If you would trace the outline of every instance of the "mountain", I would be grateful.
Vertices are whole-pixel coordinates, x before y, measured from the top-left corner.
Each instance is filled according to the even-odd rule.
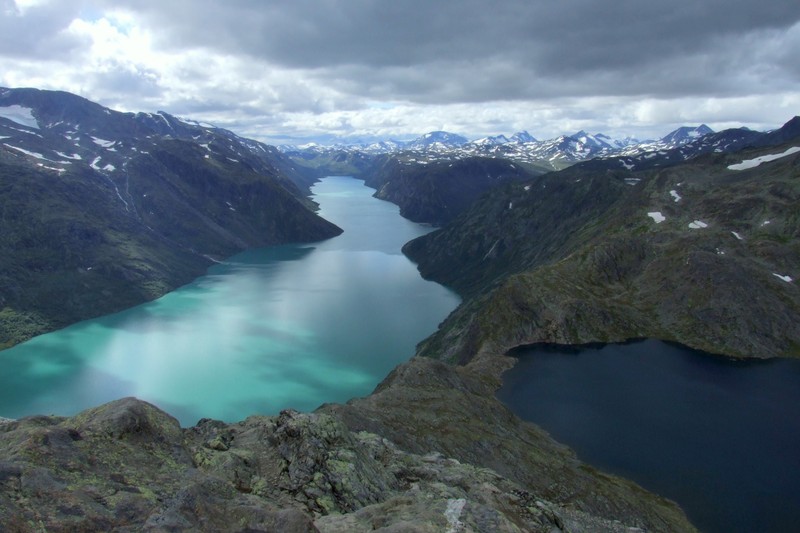
[[[592,135],[582,130],[570,136],[570,137],[593,150],[611,150],[615,147],[611,138],[603,134]]]
[[[496,136],[491,136],[476,140],[471,142],[477,145],[482,146],[493,146],[503,144],[510,142],[508,138],[503,135],[498,135]]]
[[[537,174],[507,160],[481,157],[471,157],[449,161],[436,161],[422,164],[414,158],[390,156],[376,162],[369,172],[363,174],[366,185],[377,189],[375,197],[393,202],[399,206],[401,215],[413,221],[440,225],[450,221],[484,193],[509,181],[520,181],[528,179]]]
[[[469,141],[464,137],[456,134],[443,131],[434,131],[423,135],[407,143],[403,148],[411,150],[445,150],[458,147],[467,143]]]
[[[606,158],[624,156],[635,156],[649,152],[658,153],[698,141],[713,132],[706,125],[696,127],[682,127],[655,141],[640,141],[634,138],[614,139],[602,133],[590,134],[582,130],[571,135],[564,135],[539,142],[526,131],[516,133],[510,137],[499,135],[468,141],[463,137],[445,132],[431,132],[407,143],[393,141],[360,145],[338,145],[334,147],[313,146],[306,149],[284,147],[283,151],[294,158],[300,157],[308,161],[310,155],[324,159],[329,157],[326,153],[335,152],[361,153],[373,155],[392,154],[402,156],[407,151],[419,162],[451,161],[471,157],[501,157],[526,166],[536,172],[559,170],[576,163],[596,158]]]
[[[0,347],[6,347],[39,334],[80,320],[120,310],[157,297],[201,275],[211,264],[246,248],[288,242],[313,241],[339,234],[341,230],[313,213],[315,207],[304,191],[314,177],[298,170],[291,160],[274,148],[240,137],[228,131],[182,120],[164,113],[120,113],[71,94],[31,89],[0,89],[0,218],[3,229],[0,233]]]
[[[661,143],[674,146],[687,143],[708,134],[713,133],[713,130],[706,125],[703,124],[697,127],[684,126],[673,131],[661,138]]]
[[[705,351],[743,357],[800,356],[800,292],[795,281],[800,277],[800,222],[795,214],[800,203],[800,141],[795,118],[778,131],[749,135],[748,148],[712,148],[721,138],[741,139],[743,131],[708,135],[661,155],[662,166],[648,166],[646,156],[634,165],[621,158],[588,161],[520,183],[507,184],[488,193],[442,229],[407,243],[403,250],[417,264],[423,276],[454,288],[466,299],[444,322],[438,332],[421,344],[418,353],[464,363],[471,360],[486,369],[505,364],[494,356],[520,345],[536,343],[577,344],[647,338],[670,340]],[[684,160],[686,146],[694,146],[699,154]]]
[[[509,142],[519,143],[523,143],[536,142],[536,139],[526,131],[524,130],[515,133],[509,138]]]
[[[634,143],[631,139],[615,140],[601,133],[590,134],[582,130],[571,135],[543,141],[513,142],[502,135],[447,147],[442,142],[451,134],[435,132],[426,136],[427,148],[393,150],[389,154],[379,155],[351,147],[328,148],[316,146],[309,149],[285,152],[298,165],[323,173],[344,173],[365,179],[368,185],[379,190],[374,196],[399,204],[403,215],[415,221],[438,225],[448,222],[486,191],[501,184],[508,178],[519,180],[526,174],[532,176],[578,164],[595,168],[637,170],[674,165],[707,152],[721,153],[752,145],[765,134],[744,129],[727,130],[718,134],[705,133],[707,126],[679,128],[662,140]],[[639,178],[628,175],[627,184],[635,184]],[[341,164],[345,161],[353,163],[357,160],[359,164]],[[496,164],[488,164],[487,160],[497,160]]]

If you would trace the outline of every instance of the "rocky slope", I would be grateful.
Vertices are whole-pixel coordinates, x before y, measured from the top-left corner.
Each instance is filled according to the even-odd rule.
[[[519,421],[488,393],[493,382],[469,367],[460,369],[421,357],[401,366],[369,397],[344,405],[330,405],[308,415],[286,410],[276,417],[253,416],[232,425],[203,418],[195,427],[180,429],[176,420],[151,405],[129,397],[67,418],[35,416],[17,421],[0,421],[0,527],[8,532],[61,531],[537,531],[695,531],[675,504],[653,495],[627,481],[595,472],[534,426]]]
[[[288,242],[320,240],[338,234],[341,230],[317,216],[303,190],[308,184],[309,175],[291,171],[291,161],[274,149],[239,137],[227,131],[182,121],[166,114],[118,113],[71,94],[27,89],[0,89],[0,286],[0,349],[83,319],[117,311],[157,297],[203,274],[215,259],[221,259],[249,247]]]
[[[402,216],[416,222],[441,225],[451,220],[469,206],[487,191],[508,182],[530,179],[535,173],[507,160],[476,157],[451,161],[439,161],[426,164],[418,162],[412,157],[389,157],[377,161],[374,167],[364,175],[365,183],[377,190],[375,196],[399,205]]]
[[[800,139],[793,142],[740,151],[733,155],[709,153],[679,165],[635,171],[611,161],[591,162],[496,191],[441,230],[409,243],[403,250],[417,262],[423,275],[454,287],[468,298],[420,348],[419,353],[461,362],[502,353],[515,346],[540,342],[570,344],[617,341],[645,337],[676,341],[706,351],[745,357],[800,356],[800,291],[796,283],[800,261],[800,154],[791,151]],[[736,164],[768,154],[785,154],[782,158],[739,169]],[[786,126],[794,129],[796,118]]]

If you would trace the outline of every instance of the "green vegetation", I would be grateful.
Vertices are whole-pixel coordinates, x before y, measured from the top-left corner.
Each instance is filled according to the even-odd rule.
[[[278,243],[320,240],[342,231],[315,215],[306,201],[276,178],[224,157],[205,157],[208,151],[191,141],[167,140],[148,142],[148,152],[133,156],[126,164],[126,172],[105,176],[84,165],[72,164],[67,171],[57,174],[7,152],[0,152],[0,309],[0,347],[8,347],[37,335],[84,319],[114,312],[158,297],[204,273],[214,258],[222,259],[244,249]]]
[[[796,283],[778,277],[800,278],[800,232],[797,209],[800,204],[800,176],[795,155],[744,172],[728,171],[727,165],[746,156],[714,155],[671,167],[641,171],[633,175],[641,180],[634,186],[625,184],[626,171],[596,163],[582,164],[520,184],[510,184],[487,195],[442,230],[409,242],[403,251],[418,264],[422,275],[451,286],[467,299],[419,349],[420,354],[461,362],[507,351],[511,347],[541,342],[571,344],[618,341],[646,337],[675,341],[704,351],[744,357],[796,356],[800,333],[800,292]],[[657,225],[646,213],[661,212],[667,220]],[[708,226],[694,229],[689,225],[698,220]],[[784,146],[769,149],[779,152]]]

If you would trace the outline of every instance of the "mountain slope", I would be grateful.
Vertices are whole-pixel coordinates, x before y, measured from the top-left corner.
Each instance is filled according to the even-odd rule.
[[[5,89],[0,92],[0,236],[0,348],[83,319],[116,311],[155,298],[203,273],[214,259],[221,259],[249,247],[288,242],[321,240],[342,231],[314,214],[313,205],[301,191],[304,175],[286,176],[277,169],[288,161],[274,149],[215,128],[191,124],[167,115],[118,113],[68,93]]]
[[[518,165],[502,159],[478,158],[467,158],[449,162],[441,161],[428,164],[418,162],[415,158],[390,157],[378,160],[372,170],[363,174],[366,184],[377,189],[375,197],[393,202],[399,206],[401,215],[413,221],[440,225],[451,220],[485,192],[506,182],[528,179],[535,174]]]
[[[502,353],[515,346],[540,342],[571,344],[617,341],[643,336],[671,340],[711,352],[748,357],[800,356],[800,290],[794,280],[800,278],[800,215],[800,157],[795,153],[744,171],[731,170],[727,166],[768,153],[780,153],[794,145],[786,144],[728,155],[711,153],[669,168],[629,171],[610,162],[596,165],[591,162],[494,191],[443,229],[408,243],[404,249],[426,277],[445,283],[468,297],[435,334],[420,345],[420,353],[460,361]]]

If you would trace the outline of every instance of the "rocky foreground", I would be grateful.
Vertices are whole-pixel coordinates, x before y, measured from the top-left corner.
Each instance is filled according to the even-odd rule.
[[[234,424],[204,419],[192,428],[181,428],[176,419],[145,402],[128,397],[81,413],[71,418],[36,416],[14,421],[0,420],[0,530],[7,532],[60,531],[453,531],[695,531],[676,504],[647,492],[629,481],[603,474],[577,460],[571,451],[534,426],[517,419],[491,394],[498,382],[473,366],[457,367],[417,357],[394,371],[371,396],[341,405],[327,405],[310,414],[286,411],[277,416],[253,416]]]

